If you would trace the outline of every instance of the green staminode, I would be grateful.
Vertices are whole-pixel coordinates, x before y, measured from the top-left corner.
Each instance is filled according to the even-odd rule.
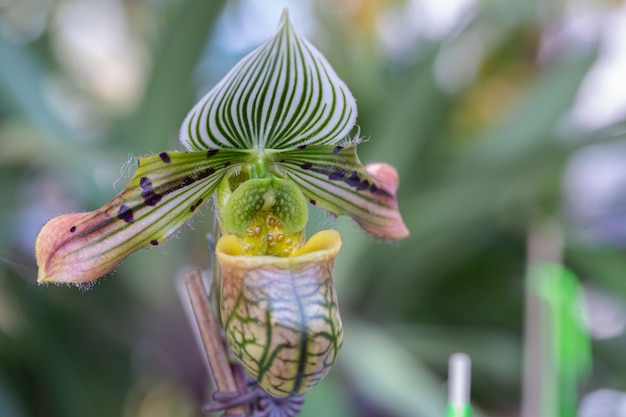
[[[219,197],[219,209],[221,224],[227,234],[246,235],[251,223],[258,213],[266,212],[271,214],[281,222],[285,234],[292,234],[303,230],[308,220],[308,209],[306,200],[296,185],[291,181],[272,177],[274,178],[251,179],[244,182],[233,191],[229,189],[226,191],[229,181],[223,181],[224,186],[220,186],[218,193]]]

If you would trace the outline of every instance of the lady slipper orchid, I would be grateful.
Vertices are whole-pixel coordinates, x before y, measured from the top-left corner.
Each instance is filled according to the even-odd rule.
[[[221,317],[230,346],[252,376],[273,396],[288,396],[303,393],[325,376],[341,347],[342,330],[331,273],[342,240],[335,231],[322,231],[306,242],[304,234],[310,203],[335,215],[350,215],[365,232],[386,240],[397,240],[409,236],[397,207],[398,174],[391,166],[379,163],[363,166],[356,154],[357,139],[348,137],[356,122],[357,109],[354,97],[320,52],[296,31],[285,12],[274,35],[242,60],[192,108],[181,126],[180,140],[186,152],[165,152],[138,158],[138,168],[125,189],[110,202],[95,211],[62,215],[45,223],[36,240],[36,253],[40,283],[87,284],[110,272],[131,253],[140,248],[161,245],[203,205],[215,195],[221,238],[215,248],[222,272],[219,293]]]

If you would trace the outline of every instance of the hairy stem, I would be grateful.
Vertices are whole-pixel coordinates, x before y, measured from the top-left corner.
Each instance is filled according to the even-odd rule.
[[[206,290],[202,281],[201,275],[198,269],[184,273],[184,280],[191,303],[192,309],[197,322],[203,344],[217,388],[219,393],[238,393],[237,385],[233,376],[230,366],[222,341],[222,337],[220,333],[220,327],[210,307],[207,296]],[[236,406],[226,410],[226,415],[247,415],[243,406]]]

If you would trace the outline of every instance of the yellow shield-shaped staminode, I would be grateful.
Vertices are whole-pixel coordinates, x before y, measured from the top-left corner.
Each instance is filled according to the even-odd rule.
[[[341,245],[340,235],[335,231],[329,230],[314,234],[295,256],[286,257],[264,256],[244,256],[238,236],[232,235],[221,238],[217,245],[217,256],[222,269],[222,279],[220,287],[220,311],[229,344],[246,369],[268,393],[280,397],[302,394],[314,386],[328,373],[342,345],[343,333],[332,277],[333,265]]]

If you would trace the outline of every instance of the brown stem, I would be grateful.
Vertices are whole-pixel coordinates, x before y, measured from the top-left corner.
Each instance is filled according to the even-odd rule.
[[[237,385],[233,376],[227,356],[223,346],[219,325],[211,309],[209,304],[206,290],[202,281],[201,275],[198,269],[184,273],[184,280],[191,303],[192,309],[198,325],[202,341],[213,376],[217,386],[218,392],[225,393],[238,393]],[[243,406],[237,406],[226,409],[226,415],[247,415]]]

